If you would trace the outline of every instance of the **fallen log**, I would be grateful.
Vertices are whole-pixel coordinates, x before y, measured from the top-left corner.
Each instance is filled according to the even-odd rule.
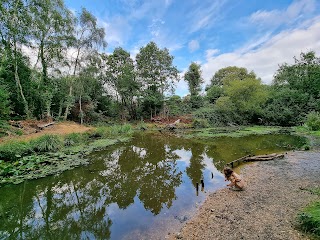
[[[272,154],[260,155],[254,156],[248,155],[244,157],[237,159],[231,162],[226,164],[227,166],[232,168],[236,166],[238,166],[242,163],[246,162],[261,161],[268,161],[283,158],[284,156],[284,154],[278,154],[274,153]]]
[[[180,119],[177,120],[173,123],[166,125],[165,129],[167,129],[171,131],[172,131],[177,128],[176,126],[179,122],[180,124]]]
[[[41,124],[40,126],[40,124],[36,126],[42,130],[47,127],[52,125],[56,123],[55,122],[51,122],[46,124]]]

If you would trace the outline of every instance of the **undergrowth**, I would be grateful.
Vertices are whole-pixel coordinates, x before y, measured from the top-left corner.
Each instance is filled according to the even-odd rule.
[[[317,238],[320,237],[320,201],[315,201],[317,202],[313,202],[303,209],[301,213],[298,214],[298,222],[299,226],[302,231],[310,233],[317,237]],[[320,188],[314,188],[310,189],[306,189],[310,192],[319,196],[320,196]]]

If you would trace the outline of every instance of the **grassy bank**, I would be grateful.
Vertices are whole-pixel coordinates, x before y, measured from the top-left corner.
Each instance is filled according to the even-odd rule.
[[[44,135],[36,139],[28,141],[14,141],[6,142],[0,145],[0,185],[11,183],[17,184],[22,182],[27,179],[33,179],[59,173],[72,168],[89,163],[86,157],[91,152],[102,149],[114,144],[127,141],[132,137],[132,127],[129,125],[117,125],[110,127],[98,127],[94,130],[84,133],[73,133],[65,136],[53,135]]]
[[[298,227],[303,231],[312,234],[316,239],[320,238],[320,201],[315,201],[317,202],[313,202],[306,207],[299,213],[297,218],[298,220]],[[311,189],[306,189],[309,191],[313,194],[320,196],[320,188],[315,188]]]

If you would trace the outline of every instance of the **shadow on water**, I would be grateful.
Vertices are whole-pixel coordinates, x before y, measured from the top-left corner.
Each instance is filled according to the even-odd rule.
[[[305,142],[303,138],[287,135],[277,135],[251,136],[240,138],[221,137],[204,141],[196,141],[158,135],[144,134],[137,134],[131,142],[111,147],[104,151],[97,152],[89,156],[93,164],[65,172],[59,175],[25,182],[19,185],[6,186],[0,189],[0,239],[119,239],[145,237],[159,229],[162,231],[162,238],[172,227],[185,221],[189,218],[190,211],[195,209],[196,205],[202,202],[207,194],[225,186],[224,178],[220,171],[226,163],[248,154],[261,154],[286,151],[290,147],[301,147]],[[198,183],[198,191],[195,189]]]

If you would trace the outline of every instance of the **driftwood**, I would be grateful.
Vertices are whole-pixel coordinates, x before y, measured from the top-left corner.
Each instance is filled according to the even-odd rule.
[[[17,121],[10,120],[9,123],[10,125],[18,128],[23,128],[23,124],[22,126],[21,122]]]
[[[173,123],[166,125],[165,129],[167,129],[171,131],[172,131],[178,127],[175,126],[179,123],[180,123],[181,120],[179,119],[177,120]]]
[[[232,168],[241,164],[242,163],[246,162],[261,161],[268,161],[283,158],[284,156],[284,154],[280,154],[272,153],[274,154],[270,154],[254,156],[248,155],[233,161],[226,165]]]
[[[47,127],[52,125],[56,123],[55,122],[52,122],[44,124],[39,125],[41,124],[37,125],[38,128],[42,130]]]

